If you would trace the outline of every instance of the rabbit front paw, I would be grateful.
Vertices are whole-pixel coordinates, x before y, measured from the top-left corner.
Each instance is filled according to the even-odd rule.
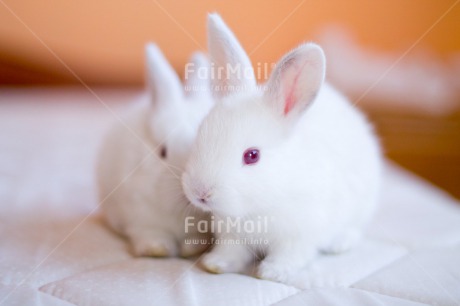
[[[146,234],[133,236],[132,235],[131,242],[133,250],[135,256],[144,257],[163,257],[176,256],[178,253],[178,247],[176,241],[173,236],[166,233],[150,233],[147,236]]]
[[[268,261],[264,260],[260,264],[258,268],[256,276],[261,279],[279,282],[284,283],[290,283],[291,278],[295,273],[291,267],[284,264],[273,262]]]
[[[201,264],[206,271],[219,274],[222,273],[242,273],[247,272],[250,265],[254,260],[254,254],[244,246],[233,245],[229,246],[223,245],[215,245],[211,252],[207,253],[202,259]]]
[[[241,262],[238,258],[232,258],[211,252],[205,255],[202,260],[201,263],[205,270],[209,272],[217,274],[226,273],[234,273],[241,272],[245,267],[245,263]]]
[[[360,240],[362,236],[361,230],[354,229],[350,229],[341,233],[335,237],[328,243],[324,245],[320,248],[321,252],[327,254],[338,254],[343,253],[347,251],[357,244]]]

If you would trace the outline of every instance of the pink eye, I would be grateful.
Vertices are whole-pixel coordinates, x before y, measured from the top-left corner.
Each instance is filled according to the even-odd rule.
[[[252,148],[248,149],[244,152],[243,157],[244,164],[248,165],[257,163],[260,157],[260,153],[258,149],[257,149]]]

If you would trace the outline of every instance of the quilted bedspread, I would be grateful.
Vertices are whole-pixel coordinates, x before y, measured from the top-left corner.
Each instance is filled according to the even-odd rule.
[[[386,163],[383,189],[380,207],[362,243],[348,253],[321,257],[313,264],[307,277],[317,287],[307,290],[300,290],[295,287],[236,274],[215,275],[204,272],[197,266],[196,259],[172,259],[133,258],[124,240],[106,228],[98,213],[94,171],[95,156],[102,136],[110,123],[138,93],[125,90],[107,90],[92,92],[74,89],[55,90],[45,89],[1,89],[0,97],[0,305],[49,305],[54,306],[77,305],[357,305],[460,305],[460,203],[447,194],[412,174],[390,163]]]

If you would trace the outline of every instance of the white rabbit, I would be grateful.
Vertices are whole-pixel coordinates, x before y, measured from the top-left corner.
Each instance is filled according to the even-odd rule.
[[[371,127],[363,115],[340,94],[325,82],[325,60],[322,48],[312,43],[304,43],[284,56],[278,63],[264,87],[257,87],[250,60],[232,33],[217,13],[208,16],[208,43],[211,65],[218,72],[213,74],[215,90],[220,99],[200,126],[195,144],[182,179],[185,194],[194,205],[213,214],[213,219],[225,225],[215,232],[218,243],[202,260],[203,267],[213,273],[243,272],[259,253],[263,258],[257,270],[258,277],[287,283],[302,268],[307,266],[319,251],[337,253],[347,250],[360,238],[363,226],[368,222],[375,208],[380,181],[381,155],[380,147]],[[245,223],[253,222],[252,226],[234,226],[238,220]],[[258,227],[263,219],[267,226]],[[259,241],[269,241],[266,245]]]
[[[192,74],[187,76],[186,93],[177,75],[155,44],[147,44],[146,51],[148,93],[140,103],[119,122],[117,121],[107,135],[99,156],[98,171],[99,192],[103,215],[113,229],[128,238],[136,256],[190,256],[204,250],[207,246],[202,240],[195,244],[187,244],[185,238],[207,239],[207,234],[202,234],[192,229],[186,234],[184,220],[185,216],[193,216],[199,221],[210,217],[206,214],[190,205],[182,191],[180,178],[200,123],[213,105],[209,85],[209,79],[200,78],[197,73],[201,69],[209,69],[209,62],[203,54],[197,53],[192,57]]]

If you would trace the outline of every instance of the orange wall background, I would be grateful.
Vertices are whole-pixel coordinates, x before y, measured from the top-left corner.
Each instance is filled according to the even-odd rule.
[[[416,47],[436,51],[441,57],[460,52],[460,0],[392,0],[380,1],[358,0],[304,0],[286,1],[274,0],[240,1],[208,0],[186,1],[144,0],[121,1],[116,0],[82,1],[42,0],[0,0],[0,84],[79,83],[66,66],[87,84],[122,85],[143,84],[143,46],[148,41],[155,41],[180,73],[188,57],[194,50],[206,48],[205,17],[208,12],[218,11],[234,31],[254,62],[275,62],[284,53],[304,40],[314,40],[318,32],[327,25],[342,25],[351,31],[362,45],[377,49],[402,52],[429,31]]]

